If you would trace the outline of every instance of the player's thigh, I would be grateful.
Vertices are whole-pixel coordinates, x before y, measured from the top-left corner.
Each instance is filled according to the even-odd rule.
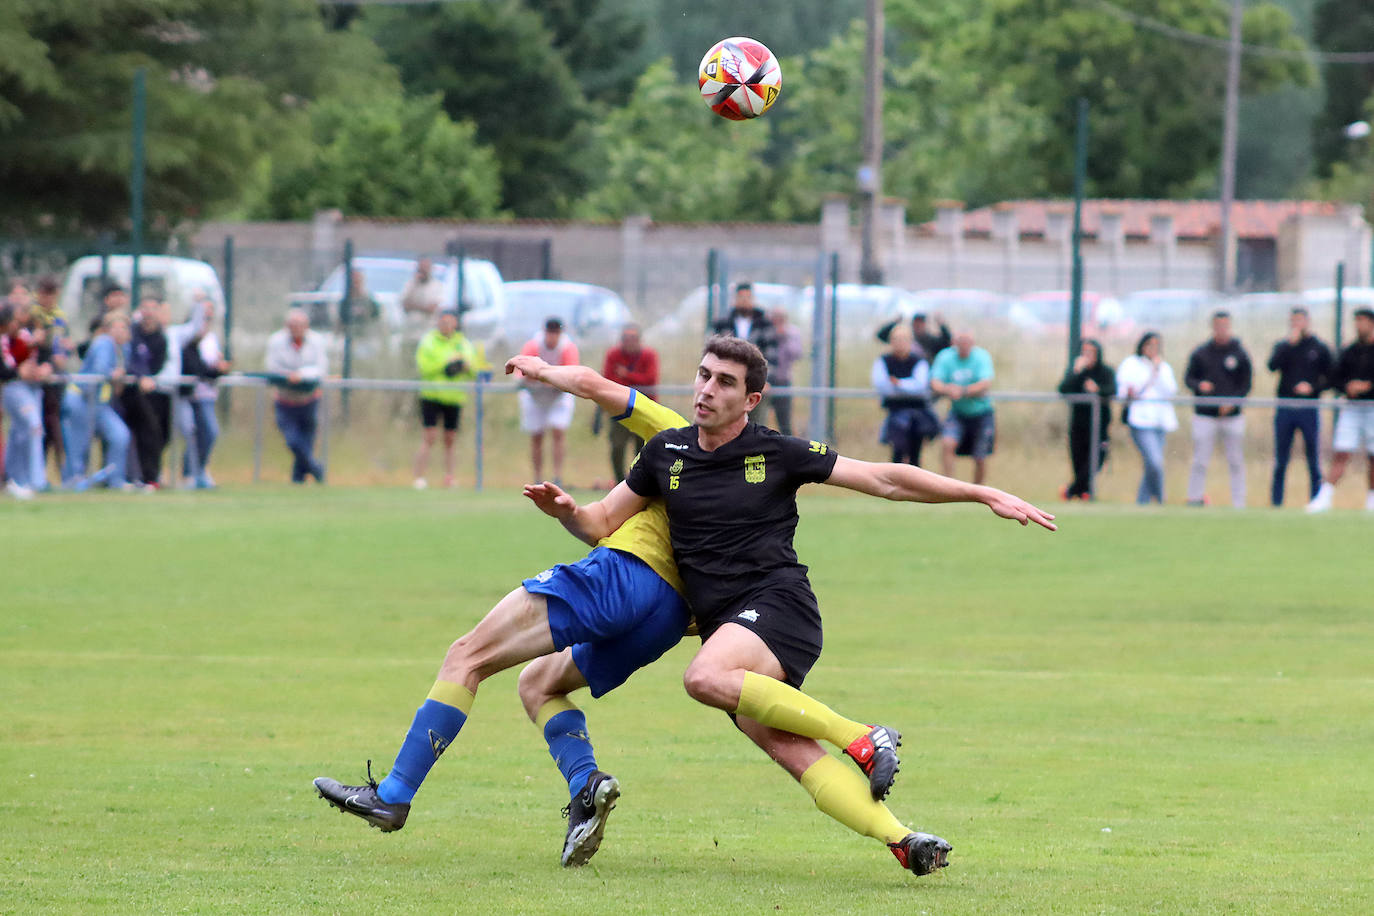
[[[546,599],[541,595],[532,594],[522,587],[509,592],[471,631],[452,644],[444,667],[461,667],[467,669],[500,670],[553,651],[554,647],[548,617]]]
[[[719,627],[704,643],[689,665],[686,675],[688,679],[731,670],[742,669],[780,680],[786,679],[783,667],[762,637],[742,625],[728,622]]]

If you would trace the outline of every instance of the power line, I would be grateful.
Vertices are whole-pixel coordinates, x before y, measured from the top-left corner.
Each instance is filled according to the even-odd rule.
[[[1107,0],[1086,0],[1090,5],[1140,28],[1193,44],[1225,51],[1229,49],[1229,41],[1224,38],[1189,31],[1125,9]],[[1258,56],[1305,60],[1320,64],[1374,64],[1374,51],[1338,52],[1326,52],[1308,49],[1289,49],[1241,43],[1242,53]]]

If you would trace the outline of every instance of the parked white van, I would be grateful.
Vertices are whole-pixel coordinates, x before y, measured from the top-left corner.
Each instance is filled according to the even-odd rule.
[[[225,302],[220,280],[213,266],[203,261],[163,255],[144,255],[139,258],[139,291],[129,291],[134,308],[142,297],[153,296],[169,302],[174,321],[183,320],[196,297],[203,292],[213,300],[222,315]],[[101,307],[102,277],[101,256],[86,256],[78,259],[67,269],[58,301],[78,336],[90,320],[99,313]],[[133,257],[129,255],[111,255],[106,258],[104,283],[114,282],[129,290],[132,282]]]

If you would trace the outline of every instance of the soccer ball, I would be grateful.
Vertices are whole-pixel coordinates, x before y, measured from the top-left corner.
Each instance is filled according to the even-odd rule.
[[[763,115],[774,103],[781,91],[781,72],[776,58],[768,48],[760,42],[746,37],[731,37],[718,42],[704,55],[699,68],[699,85],[701,94],[713,112],[732,120],[745,120]]]

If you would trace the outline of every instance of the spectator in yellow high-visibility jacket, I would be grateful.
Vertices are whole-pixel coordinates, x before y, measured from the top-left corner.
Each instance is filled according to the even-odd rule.
[[[426,333],[420,342],[416,354],[416,362],[421,381],[438,382],[468,382],[475,379],[479,371],[487,368],[481,347],[468,340],[459,330],[459,316],[455,311],[447,310],[437,313],[436,328]],[[423,428],[422,443],[414,462],[415,486],[419,490],[427,486],[426,476],[431,450],[437,437],[439,421],[444,421],[444,487],[453,487],[455,480],[455,443],[462,407],[468,397],[465,391],[451,388],[421,389],[420,406]]]

